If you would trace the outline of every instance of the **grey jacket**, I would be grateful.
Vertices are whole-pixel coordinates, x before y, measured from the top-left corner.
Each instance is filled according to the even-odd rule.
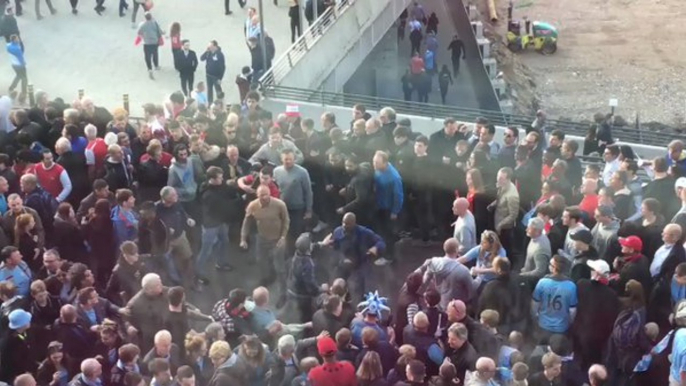
[[[281,146],[277,147],[271,147],[269,143],[263,144],[253,155],[248,161],[253,164],[263,161],[267,161],[275,165],[281,165],[281,154],[283,150],[288,149],[293,150],[295,157],[295,162],[298,164],[302,164],[304,158],[302,153],[293,142],[284,138],[282,141]]]
[[[599,222],[594,227],[591,231],[593,237],[592,244],[598,253],[599,258],[607,260],[606,255],[608,248],[617,235],[620,225],[616,220],[606,226]],[[615,256],[611,256],[610,260]]]
[[[274,169],[274,178],[281,192],[281,198],[286,204],[288,210],[300,210],[304,209],[307,211],[312,211],[313,197],[312,188],[309,174],[307,170],[299,165],[294,165],[289,171],[283,166],[279,166]]]
[[[426,279],[433,279],[437,289],[441,295],[441,300],[440,304],[443,309],[447,308],[449,302],[454,299],[458,299],[468,303],[472,300],[475,294],[475,288],[470,271],[462,264],[455,259],[445,256],[443,257],[436,257],[426,260],[420,269],[424,274]]]
[[[549,240],[546,235],[542,235],[535,239],[531,239],[527,247],[525,264],[521,271],[521,276],[528,276],[540,278],[546,275],[548,271],[548,266],[551,256],[551,248]]]
[[[143,22],[139,25],[138,31],[138,35],[142,37],[143,44],[148,45],[158,45],[160,37],[162,37],[163,33],[156,20],[152,19],[153,20],[147,20]]]
[[[197,181],[203,177],[198,173],[202,170],[202,166],[198,165],[200,161],[189,156],[185,164],[178,163],[174,158],[168,172],[168,180],[167,185],[175,188],[179,197],[179,201],[186,202],[195,200],[198,188]]]
[[[519,204],[520,198],[516,187],[511,181],[508,186],[504,188],[500,188],[498,192],[498,196],[495,202],[495,210],[494,221],[496,229],[498,232],[503,229],[510,229],[514,228],[516,220],[519,214]]]

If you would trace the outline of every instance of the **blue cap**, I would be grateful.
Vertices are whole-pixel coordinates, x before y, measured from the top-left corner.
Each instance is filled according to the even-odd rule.
[[[15,330],[19,329],[23,327],[27,327],[31,323],[32,315],[28,312],[21,309],[12,311],[9,315],[9,328]]]

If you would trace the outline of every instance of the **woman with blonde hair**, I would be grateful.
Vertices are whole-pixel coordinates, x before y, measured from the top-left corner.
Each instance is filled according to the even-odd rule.
[[[186,336],[184,345],[186,354],[184,363],[192,368],[198,385],[206,385],[212,377],[214,371],[214,367],[208,355],[208,345],[204,335],[193,331],[190,331]]]
[[[13,243],[19,250],[24,259],[33,272],[38,272],[42,265],[41,257],[42,253],[38,243],[38,236],[35,230],[36,222],[31,214],[26,213],[18,216],[15,222]]]
[[[363,386],[386,386],[387,382],[383,377],[383,371],[380,359],[379,354],[373,351],[368,351],[364,356],[357,371],[358,385]]]
[[[476,276],[476,280],[480,281],[479,285],[482,285],[496,278],[495,268],[493,266],[493,261],[498,257],[507,257],[505,249],[502,246],[498,237],[497,233],[491,230],[482,231],[480,245],[476,246],[457,260],[463,264],[476,260],[476,265],[472,270],[472,274]]]

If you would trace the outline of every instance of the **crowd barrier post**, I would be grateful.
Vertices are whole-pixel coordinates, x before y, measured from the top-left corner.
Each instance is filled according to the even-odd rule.
[[[28,87],[28,93],[29,105],[30,107],[34,107],[35,105],[35,99],[34,88],[33,84],[29,84]]]
[[[126,113],[130,113],[130,107],[129,98],[129,94],[123,94],[123,103],[124,109],[128,112]]]

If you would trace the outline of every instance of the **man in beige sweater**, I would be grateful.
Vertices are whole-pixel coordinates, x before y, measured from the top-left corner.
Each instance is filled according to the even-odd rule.
[[[277,279],[281,296],[285,296],[286,290],[286,280],[287,276],[284,249],[290,221],[286,205],[282,200],[270,196],[270,192],[268,186],[260,185],[257,189],[257,198],[249,203],[247,207],[241,231],[241,239],[240,246],[244,249],[248,248],[248,238],[253,222],[256,226],[255,251],[261,277],[260,285],[267,286]]]

